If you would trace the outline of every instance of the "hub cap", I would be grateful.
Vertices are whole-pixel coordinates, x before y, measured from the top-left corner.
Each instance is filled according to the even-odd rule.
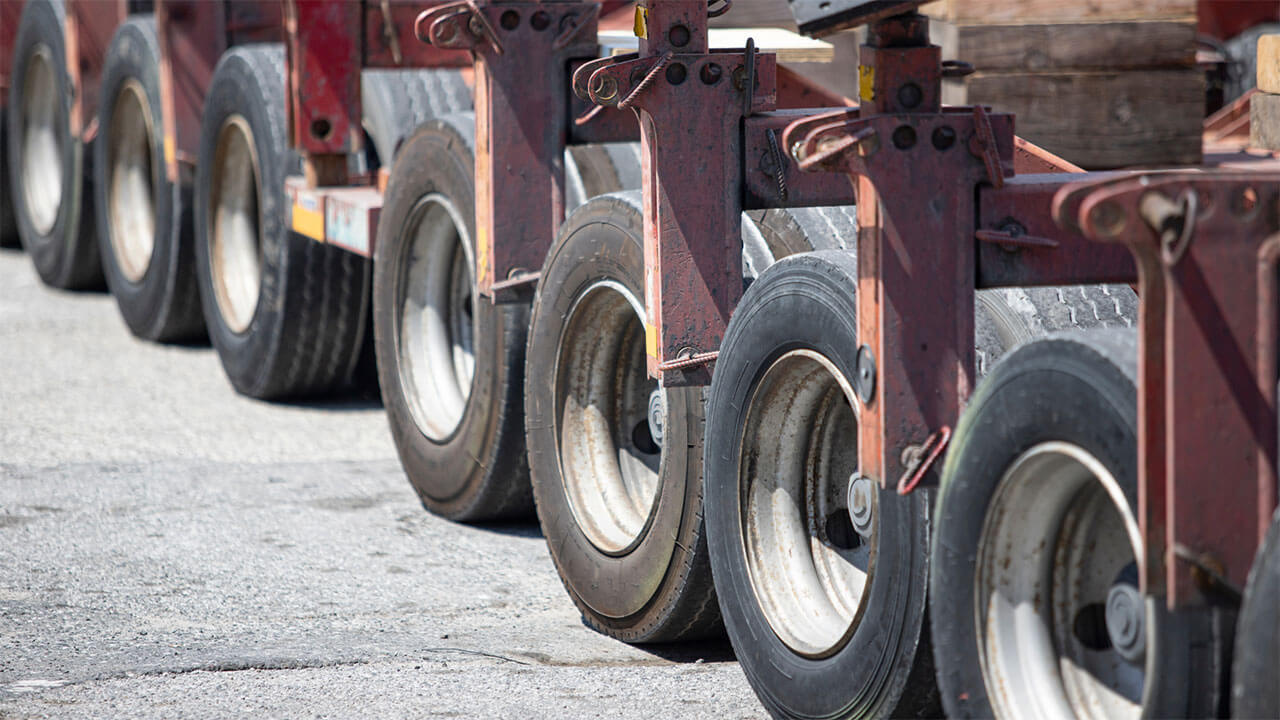
[[[647,375],[645,350],[644,309],[636,297],[621,284],[607,280],[594,283],[579,295],[571,309],[560,342],[556,373],[557,441],[560,452],[561,476],[572,513],[580,529],[600,551],[611,554],[627,553],[643,535],[659,496],[661,449],[654,435],[655,425],[662,436],[666,402],[651,402],[658,384]]]
[[[808,657],[825,657],[838,651],[851,638],[872,573],[878,533],[874,519],[875,494],[871,494],[857,511],[865,519],[866,536],[856,531],[849,516],[850,479],[857,467],[857,423],[851,386],[831,362],[815,352],[800,349],[783,355],[765,373],[751,398],[742,438],[739,465],[742,539],[751,583],[761,610],[777,637],[796,653]]]
[[[409,236],[400,284],[398,346],[400,379],[410,411],[419,430],[429,439],[441,443],[451,437],[461,423],[470,395],[475,366],[474,347],[476,297],[470,239],[462,215],[449,199],[440,194],[431,194],[421,200],[405,229]]]
[[[138,82],[131,78],[125,82],[119,93],[112,114],[110,135],[107,149],[108,175],[108,215],[111,243],[119,268],[127,280],[136,284],[143,278],[149,266],[155,245],[155,225],[154,182],[156,166],[152,153],[154,137],[151,110],[144,91]]]
[[[209,252],[213,285],[218,308],[224,321],[233,332],[239,334],[247,330],[256,312],[260,292],[262,259],[261,222],[259,206],[260,173],[252,132],[242,115],[233,115],[225,121],[219,133],[213,160]]]
[[[1113,643],[1113,638],[1125,636],[1128,649],[1137,648],[1137,632],[1146,625],[1140,597],[1130,593],[1116,579],[1131,576],[1136,583],[1136,558],[1142,556],[1139,530],[1122,492],[1105,466],[1082,448],[1066,443],[1048,442],[1026,451],[1004,474],[988,512],[978,549],[976,622],[985,682],[997,715],[1007,717],[1137,718],[1141,715],[1145,673],[1142,665],[1128,661]]]
[[[66,131],[51,52],[45,44],[37,45],[28,61],[24,78],[22,112],[23,125],[21,173],[24,199],[30,221],[39,235],[44,236],[51,232],[56,221],[62,200],[63,180],[63,146],[66,141]]]

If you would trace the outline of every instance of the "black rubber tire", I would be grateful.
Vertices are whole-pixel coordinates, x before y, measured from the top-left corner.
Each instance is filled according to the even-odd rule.
[[[639,143],[610,143],[571,146],[567,147],[565,201],[567,215],[591,198],[612,192],[641,189]]]
[[[540,522],[559,575],[586,622],[598,631],[626,642],[666,642],[704,637],[721,631],[702,527],[701,442],[703,419],[703,391],[696,388],[666,389],[664,437],[658,471],[659,494],[654,511],[637,538],[623,553],[607,554],[596,547],[577,524],[561,477],[557,424],[557,360],[570,309],[584,289],[601,280],[613,280],[642,302],[644,270],[641,203],[638,192],[625,192],[593,198],[569,217],[544,265],[529,332],[527,375],[545,380],[525,385],[525,404],[530,467]]]
[[[9,174],[7,181],[12,188],[17,227],[22,245],[31,258],[42,281],[51,286],[66,289],[97,289],[104,285],[96,237],[85,201],[92,197],[88,167],[90,156],[80,139],[71,135],[69,120],[74,89],[69,86],[64,37],[65,7],[61,0],[31,0],[24,6],[15,43],[10,77],[13,81],[8,100],[7,119]],[[22,138],[25,128],[22,108],[28,64],[38,47],[47,47],[58,100],[55,121],[61,147],[61,200],[52,223],[45,233],[37,228],[24,195]]]
[[[991,717],[994,712],[984,680],[975,621],[977,554],[989,510],[1006,469],[1027,450],[1043,442],[1060,441],[1080,447],[1108,469],[1134,513],[1137,507],[1137,424],[1136,333],[1120,330],[1055,335],[1020,346],[993,370],[979,386],[960,420],[948,452],[936,509],[930,585],[933,639],[943,702],[949,717]],[[1158,630],[1148,625],[1144,717],[1202,717],[1216,715],[1222,699],[1215,657],[1223,650],[1207,613],[1165,613],[1163,599],[1147,599],[1148,612]]]
[[[406,257],[412,248],[406,231],[421,209],[422,199],[435,192],[449,199],[465,222],[468,236],[474,244],[474,116],[467,112],[430,120],[404,143],[394,165],[380,218],[374,264],[374,323],[380,388],[402,465],[427,510],[452,520],[474,521],[529,517],[533,509],[525,453],[522,405],[525,341],[529,306],[522,304],[495,305],[483,299],[474,302],[474,377],[459,426],[444,442],[432,440],[416,423],[401,378],[399,301]]]
[[[1021,344],[1057,331],[1132,328],[1136,326],[1138,311],[1138,297],[1128,285],[1087,285],[1079,286],[989,289],[977,291],[975,295],[976,345],[976,375],[980,378],[986,375],[1005,354]]]
[[[191,184],[169,181],[164,164],[164,126],[159,79],[159,42],[153,15],[133,16],[117,28],[105,59],[101,85],[100,134],[104,141],[95,143],[94,162],[96,222],[104,275],[127,326],[134,335],[148,340],[166,342],[195,340],[206,335],[196,279],[195,254],[191,216]],[[140,85],[150,111],[150,128],[154,222],[154,245],[147,269],[135,283],[123,270],[112,239],[111,207],[112,171],[116,117],[114,113],[120,94],[130,81]]]
[[[283,47],[277,44],[239,46],[225,53],[216,67],[205,102],[195,189],[195,231],[198,281],[206,324],[228,378],[238,392],[256,398],[273,399],[323,393],[347,381],[356,363],[365,327],[369,287],[369,261],[330,245],[317,243],[290,230],[290,212],[284,190],[285,177],[298,171],[298,159],[288,148],[284,114]],[[249,129],[257,161],[257,196],[261,273],[260,290],[251,320],[243,333],[236,333],[225,319],[214,291],[211,263],[213,171],[215,149],[225,120],[240,116]]]
[[[1136,323],[1138,306],[1136,293],[1127,285],[1090,285],[1063,287],[1007,288],[977,291],[975,298],[976,342],[976,375],[981,378],[1009,351],[1021,343],[1060,330],[1133,327]],[[848,248],[855,247],[857,232],[855,207],[842,207],[756,210],[746,213],[764,235],[774,259],[809,250]],[[753,278],[760,272],[752,265],[753,255],[747,252],[747,274]]]
[[[6,187],[0,191],[0,248],[12,248],[20,246],[20,242],[13,205],[13,190],[16,186],[11,183],[10,179],[8,159],[8,144],[6,131],[7,121],[7,112],[0,110],[0,179],[4,179]],[[7,98],[0,98],[0,101],[7,101]]]
[[[371,169],[381,166],[390,167],[400,146],[421,125],[430,119],[452,113],[468,111],[472,108],[472,92],[463,79],[460,71],[452,69],[407,70],[391,69],[371,69],[362,71],[361,80],[363,123],[374,153]]]
[[[927,717],[939,715],[928,636],[922,630],[927,617],[926,594],[929,492],[918,492],[902,499],[891,489],[880,493],[880,537],[876,566],[857,626],[844,645],[818,660],[795,653],[774,633],[757,601],[743,551],[739,469],[742,432],[754,388],[774,360],[786,352],[804,348],[823,354],[846,377],[852,379],[858,347],[855,295],[858,275],[852,250],[827,250],[793,256],[769,268],[748,290],[730,322],[715,371],[707,408],[706,467],[706,522],[715,581],[725,625],[747,679],[766,709],[776,717],[832,718],[839,717]]]
[[[1232,706],[1231,717],[1241,719],[1272,719],[1280,717],[1280,600],[1280,529],[1280,511],[1278,511],[1257,554],[1247,582],[1234,648]]]

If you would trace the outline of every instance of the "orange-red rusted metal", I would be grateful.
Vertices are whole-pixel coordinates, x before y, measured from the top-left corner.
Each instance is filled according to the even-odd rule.
[[[705,0],[642,0],[636,5],[635,29],[639,38],[639,54],[587,64],[575,74],[575,85],[601,105],[635,107],[640,118],[644,193],[648,370],[667,386],[706,384],[710,376],[705,364],[680,362],[715,352],[742,290],[740,217],[743,206],[743,117],[776,109],[775,56],[748,51],[708,52],[706,29],[707,7]]]
[[[128,6],[125,0],[96,1],[92,0],[76,0],[68,3],[64,30],[67,71],[70,77],[70,86],[77,89],[72,98],[69,125],[70,133],[84,141],[92,140],[96,133],[98,125],[96,116],[103,61],[116,26],[127,17]]]
[[[22,9],[25,3],[18,1],[11,2],[0,2],[0,109],[7,104],[9,88],[11,84],[11,74],[12,52],[15,45]]]
[[[875,23],[862,50],[862,107],[801,120],[788,127],[783,140],[804,169],[840,171],[858,179],[859,335],[873,356],[880,374],[873,397],[863,408],[859,424],[860,471],[884,485],[910,471],[914,451],[943,428],[954,425],[973,384],[975,245],[977,187],[1012,176],[1014,145],[1012,116],[940,106],[941,63],[938,48],[929,45],[922,17],[912,14]],[[936,483],[936,468],[928,468],[924,484]]]
[[[1280,256],[1280,173],[1192,172],[1136,175],[1073,184],[1061,190],[1054,202],[1054,217],[1065,227],[1082,231],[1089,239],[1124,245],[1134,256],[1140,276],[1139,515],[1146,544],[1145,592],[1167,598],[1170,607],[1199,604],[1216,593],[1233,594],[1243,587],[1257,547],[1265,533],[1276,505],[1276,463],[1277,317],[1280,295],[1277,291],[1277,260]]]
[[[1060,228],[1046,212],[1064,182],[1115,177],[1116,173],[1094,173],[1085,175],[1041,174],[1016,176],[1008,179],[1001,189],[984,186],[978,189],[978,233],[1003,233],[1018,237],[1047,239],[1054,243],[1054,247],[1026,247],[995,241],[980,242],[977,248],[976,288],[1006,287],[1046,286],[1100,282],[1132,283],[1137,281],[1137,273],[1130,254],[1123,247],[1099,245],[1089,241],[1078,231]]]
[[[572,121],[569,112],[569,71],[573,63],[595,57],[599,5],[592,2],[455,2],[424,12],[417,20],[417,35],[440,49],[469,50],[475,63],[477,258],[477,281],[480,291],[499,300],[520,298],[520,293],[506,293],[513,282],[534,281],[564,215],[564,151]]]
[[[167,177],[175,183],[182,177],[191,178],[198,149],[204,100],[217,62],[227,48],[236,44],[251,42],[279,42],[283,37],[283,13],[279,0],[242,0],[232,3],[217,3],[204,0],[156,0],[155,13],[160,51],[160,78],[162,112],[164,119],[164,158]]]

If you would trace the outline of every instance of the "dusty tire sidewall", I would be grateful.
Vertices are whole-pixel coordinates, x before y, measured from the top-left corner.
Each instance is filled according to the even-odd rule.
[[[856,377],[854,363],[859,348],[853,290],[856,285],[856,270],[850,253],[834,250],[786,258],[766,271],[748,291],[732,320],[715,371],[707,412],[706,461],[707,529],[716,586],[727,630],[746,675],[765,707],[776,716],[823,718],[851,715],[888,715],[908,682],[911,666],[920,647],[925,608],[929,499],[923,491],[901,499],[891,490],[880,491],[876,564],[857,627],[844,646],[828,657],[813,660],[793,652],[775,635],[754,594],[742,544],[741,489],[738,468],[749,397],[774,361],[791,350],[808,349],[822,354],[847,378]],[[895,653],[887,664],[885,653]]]
[[[126,323],[134,334],[144,337],[154,337],[169,285],[177,280],[174,276],[182,229],[183,197],[180,186],[170,182],[164,164],[164,127],[159,84],[158,43],[153,25],[132,20],[120,27],[108,51],[100,94],[105,100],[100,108],[100,137],[110,138],[111,120],[120,93],[130,79],[136,80],[144,90],[151,116],[153,177],[155,220],[155,243],[148,267],[138,283],[130,281],[121,270],[112,241],[112,228],[109,220],[110,172],[108,164],[109,142],[95,142],[94,164],[96,217],[100,252],[107,284],[116,299]]]
[[[294,237],[288,226],[289,213],[283,188],[290,158],[284,135],[285,128],[277,123],[264,105],[268,102],[279,103],[283,113],[283,90],[272,79],[259,77],[240,52],[269,52],[266,48],[245,46],[224,56],[215,71],[203,112],[199,159],[195,188],[195,211],[197,278],[209,336],[234,387],[243,394],[256,395],[265,379],[268,359],[274,356],[286,321],[282,316],[285,296],[286,260],[291,244],[310,240]],[[232,331],[223,317],[213,286],[210,247],[212,228],[212,169],[218,136],[226,119],[238,114],[244,118],[253,136],[252,140],[257,159],[257,180],[261,268],[260,291],[253,317],[242,335]]]
[[[7,111],[8,159],[10,167],[9,184],[14,190],[14,213],[22,246],[31,257],[39,275],[46,283],[58,287],[72,287],[84,284],[83,272],[77,266],[84,263],[85,248],[81,247],[82,195],[88,180],[84,173],[85,148],[78,138],[71,135],[69,122],[72,98],[67,71],[62,9],[45,0],[32,0],[24,7],[15,44]],[[62,171],[61,200],[55,219],[48,233],[42,235],[34,225],[22,193],[22,139],[24,127],[22,120],[22,90],[32,52],[39,43],[49,48],[58,96],[60,100],[58,120],[62,137],[61,158]]]
[[[526,306],[495,306],[484,297],[475,302],[474,369],[471,390],[459,425],[445,441],[428,438],[417,425],[401,384],[399,316],[406,257],[411,250],[412,238],[406,233],[427,194],[438,193],[449,199],[466,222],[468,235],[475,242],[474,161],[469,142],[449,124],[430,122],[404,142],[397,157],[380,219],[373,274],[373,311],[379,384],[399,455],[408,475],[426,506],[433,512],[454,519],[474,519],[492,467],[505,415],[501,407],[504,387],[523,382],[523,327],[528,323]],[[443,492],[435,479],[447,479],[453,487]]]
[[[977,553],[988,511],[1004,473],[1023,453],[1039,444],[1052,441],[1070,442],[1088,452],[1110,470],[1132,509],[1137,507],[1137,428],[1135,387],[1113,366],[1050,341],[1025,346],[1003,360],[987,378],[966,410],[949,449],[936,514],[931,592],[933,599],[933,643],[937,650],[939,685],[949,717],[991,717],[994,711],[986,691],[975,622]]]
[[[561,338],[573,303],[589,287],[606,278],[620,284],[638,298],[644,298],[643,281],[644,270],[641,219],[634,205],[606,196],[593,199],[572,215],[544,266],[529,333],[528,374],[544,380],[526,385],[526,412],[531,474],[539,519],[561,577],[574,600],[609,631],[627,640],[644,639],[647,627],[662,620],[663,602],[683,580],[684,561],[677,553],[678,547],[697,548],[701,532],[701,457],[697,450],[702,430],[702,390],[694,388],[668,389],[664,447],[660,461],[657,499],[640,537],[622,554],[606,554],[594,545],[576,522],[565,488],[560,465],[557,431],[556,376]]]

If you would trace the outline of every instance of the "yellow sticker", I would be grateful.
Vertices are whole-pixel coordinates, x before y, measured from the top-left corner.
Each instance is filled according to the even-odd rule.
[[[861,100],[870,102],[875,99],[874,85],[875,79],[875,68],[867,66],[859,66],[860,94]]]
[[[292,229],[296,232],[319,242],[325,242],[325,219],[323,210],[318,210],[306,207],[301,202],[294,202],[292,214]]]
[[[657,333],[656,329],[652,324],[646,323],[645,328],[646,352],[649,357],[657,358],[658,354],[657,347]]]
[[[172,134],[166,133],[163,142],[164,158],[167,165],[173,164],[175,160],[175,141]]]
[[[633,34],[638,38],[648,39],[647,30],[647,8],[637,6],[635,10]]]

